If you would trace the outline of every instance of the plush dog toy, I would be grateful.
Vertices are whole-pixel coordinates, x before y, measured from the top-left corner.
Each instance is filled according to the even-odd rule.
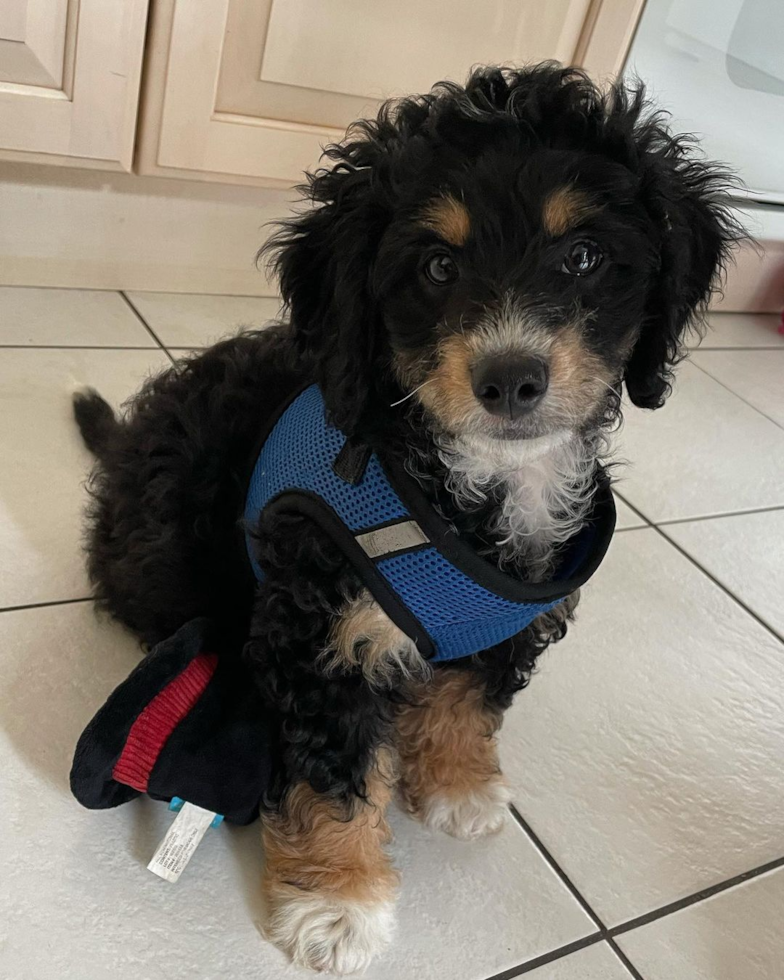
[[[272,740],[268,715],[242,661],[230,651],[221,651],[209,620],[199,619],[185,624],[174,636],[155,647],[111,695],[86,728],[77,745],[70,779],[72,792],[78,801],[92,810],[115,807],[145,793],[154,799],[169,801],[176,796],[238,824],[248,824],[258,817],[259,806],[270,781],[272,762]]]

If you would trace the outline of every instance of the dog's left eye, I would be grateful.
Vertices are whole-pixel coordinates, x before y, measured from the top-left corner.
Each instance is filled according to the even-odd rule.
[[[563,259],[561,271],[576,276],[587,276],[596,270],[602,262],[603,253],[600,247],[594,242],[590,240],[581,240],[572,244]]]
[[[424,271],[428,279],[433,283],[440,286],[449,284],[457,280],[459,273],[456,263],[448,253],[442,252],[431,256],[426,262],[424,267]]]

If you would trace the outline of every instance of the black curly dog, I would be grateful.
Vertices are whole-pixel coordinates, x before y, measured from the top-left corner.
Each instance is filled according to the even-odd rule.
[[[396,877],[386,854],[383,810],[396,780],[409,812],[464,839],[498,829],[507,803],[493,740],[502,715],[548,643],[563,636],[572,607],[540,619],[512,641],[433,671],[375,603],[328,539],[304,517],[261,521],[254,533],[266,583],[256,592],[239,527],[249,475],[265,421],[293,389],[308,380],[320,383],[333,424],[358,437],[386,440],[403,458],[441,513],[486,557],[533,581],[553,572],[561,545],[582,525],[611,426],[619,419],[621,384],[635,405],[654,410],[664,402],[686,331],[711,293],[739,231],[726,205],[727,173],[694,157],[690,139],[673,137],[637,90],[598,91],[580,72],[549,64],[521,70],[476,69],[465,87],[442,83],[430,94],[384,106],[376,120],[355,125],[344,142],[326,151],[333,165],[310,176],[307,192],[315,207],[284,223],[270,245],[291,322],[227,340],[148,381],[121,422],[95,392],[77,397],[74,408],[84,439],[99,460],[91,484],[89,569],[99,603],[151,645],[195,616],[209,615],[220,623],[228,647],[244,650],[279,727],[279,774],[264,822],[269,936],[303,965],[345,972],[362,967],[390,937]]]

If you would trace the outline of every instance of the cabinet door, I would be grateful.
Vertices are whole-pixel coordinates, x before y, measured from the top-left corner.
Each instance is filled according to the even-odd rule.
[[[148,0],[0,0],[0,159],[29,160],[36,162],[73,164],[119,170],[131,169]]]
[[[374,113],[383,97],[426,91],[439,79],[463,80],[472,64],[525,62],[553,58],[569,63],[573,57],[591,0],[426,0],[395,0],[394,4],[373,0],[212,0],[207,4],[184,0],[155,0],[140,163],[141,172],[286,186],[301,179],[303,170],[316,166],[322,145],[339,138],[350,121]]]

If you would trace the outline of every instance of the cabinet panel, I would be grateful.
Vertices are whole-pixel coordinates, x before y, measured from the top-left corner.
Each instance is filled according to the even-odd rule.
[[[72,52],[74,38],[73,31],[67,32],[69,0],[4,0],[6,5],[0,18],[0,81],[13,83],[62,89],[64,81],[63,74],[66,51]]]
[[[471,66],[478,63],[517,63],[551,58],[572,60],[592,0],[489,0],[481,5],[474,0],[400,0],[391,5],[361,0],[211,0],[209,7],[186,0],[155,0],[140,172],[289,185],[317,163],[322,145],[337,138],[352,120],[375,112],[384,97],[428,90],[440,78],[463,80]]]
[[[9,41],[24,42],[26,30],[26,9],[28,0],[6,0],[5,4],[0,8],[0,38]]]
[[[304,0],[273,0],[261,62],[260,80],[377,99],[387,96],[426,91],[443,76],[462,80],[471,64],[549,58],[570,59],[588,4],[569,0],[520,0],[512,5],[499,0],[479,4],[474,0],[399,0],[393,3],[368,3],[364,0],[332,0],[328,4]],[[238,4],[251,5],[254,0],[233,0]]]
[[[0,159],[28,160],[130,170],[131,163],[148,0],[4,0],[0,17]]]

